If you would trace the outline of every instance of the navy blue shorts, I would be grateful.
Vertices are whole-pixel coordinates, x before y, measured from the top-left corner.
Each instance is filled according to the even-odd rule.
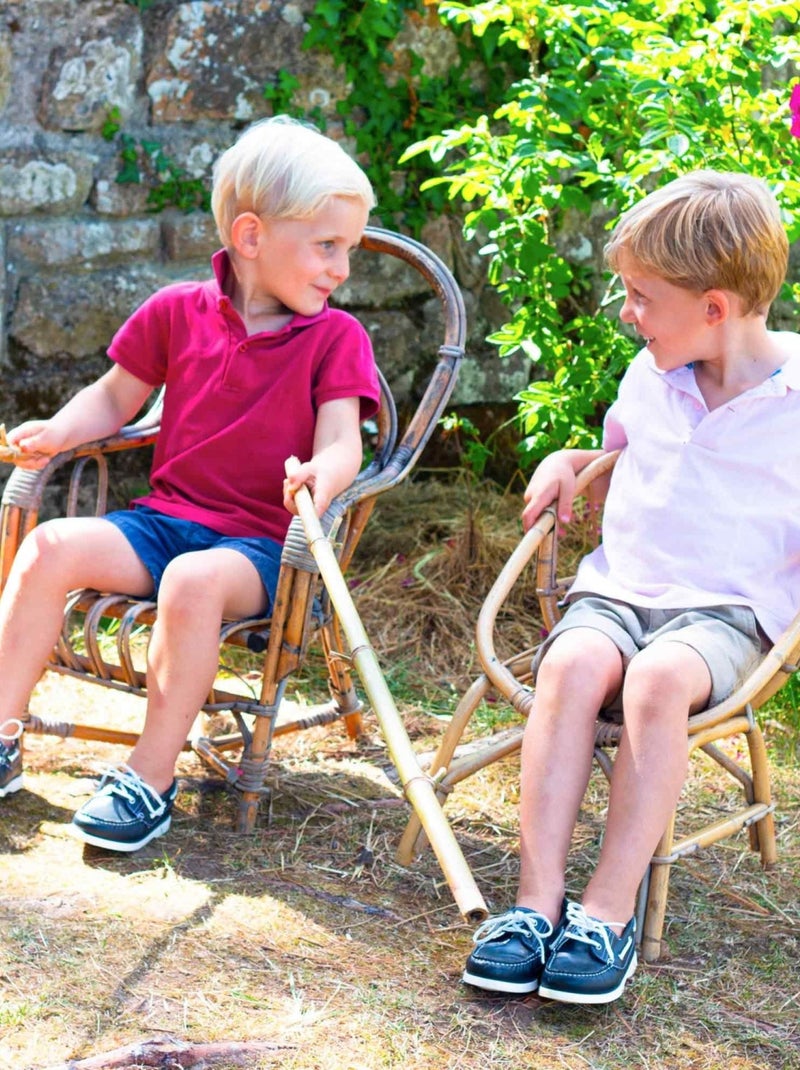
[[[244,537],[223,535],[199,523],[173,517],[143,505],[125,510],[116,511],[106,514],[105,518],[122,532],[153,578],[154,593],[157,593],[165,568],[174,558],[186,553],[221,547],[235,550],[244,555],[256,568],[268,596],[270,605],[274,605],[282,548],[281,543],[266,537]]]

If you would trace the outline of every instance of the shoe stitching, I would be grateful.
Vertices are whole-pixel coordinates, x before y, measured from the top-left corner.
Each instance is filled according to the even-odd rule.
[[[613,964],[608,963],[591,975],[582,970],[567,970],[548,968],[556,979],[575,979],[582,981],[589,979],[593,981],[602,981],[605,976],[624,969],[621,963],[616,968]],[[624,968],[626,975],[622,980],[627,980],[633,971],[631,967],[635,968],[636,962],[632,959]]]

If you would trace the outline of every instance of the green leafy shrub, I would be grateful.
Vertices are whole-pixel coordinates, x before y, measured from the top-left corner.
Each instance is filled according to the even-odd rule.
[[[618,377],[636,347],[606,315],[614,293],[597,290],[597,262],[604,229],[647,190],[700,166],[751,172],[768,180],[781,202],[791,240],[800,239],[800,141],[790,135],[789,94],[800,57],[800,4],[753,0],[597,0],[553,5],[547,0],[503,0],[468,4],[441,1],[439,13],[455,26],[468,25],[476,38],[491,32],[498,48],[514,47],[527,56],[529,73],[512,87],[505,102],[491,114],[439,131],[406,151],[405,161],[425,155],[445,173],[427,180],[426,187],[444,189],[451,200],[464,203],[466,236],[481,240],[490,278],[508,308],[509,320],[490,337],[501,356],[522,351],[535,363],[535,382],[518,396],[523,460],[533,460],[560,446],[597,446],[604,411],[615,394]],[[568,249],[563,233],[593,234],[593,258]]]

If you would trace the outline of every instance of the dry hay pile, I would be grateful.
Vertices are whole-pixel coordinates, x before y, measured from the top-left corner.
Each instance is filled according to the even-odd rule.
[[[415,672],[434,681],[463,687],[478,671],[474,645],[475,626],[482,603],[508,557],[521,537],[522,494],[505,493],[494,487],[467,488],[462,480],[446,482],[432,480],[407,483],[381,498],[365,532],[350,574],[353,597],[368,635],[384,663],[396,661],[412,665]],[[536,643],[541,623],[532,583],[519,582],[503,616],[502,641],[510,652]]]

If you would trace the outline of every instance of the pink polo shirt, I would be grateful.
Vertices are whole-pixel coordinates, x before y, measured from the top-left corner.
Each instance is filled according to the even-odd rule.
[[[313,318],[296,315],[282,330],[248,336],[244,323],[222,290],[230,266],[225,250],[213,255],[213,280],[169,285],[149,298],[114,335],[108,355],[131,374],[156,387],[166,382],[163,418],[151,469],[150,492],[136,501],[172,516],[199,522],[225,535],[266,536],[282,542],[291,518],[281,502],[285,459],[293,454],[303,461],[311,458],[317,410],[323,402],[346,397],[360,397],[362,420],[377,412],[380,393],[369,336],[357,320],[343,311],[326,308]]]
[[[570,593],[594,593],[644,607],[676,608],[731,604],[750,605],[767,636],[774,640],[800,610],[800,341],[797,337],[797,350],[773,377],[710,412],[698,388],[691,365],[662,374],[646,348],[636,356],[622,380],[618,397],[605,418],[604,449],[623,449],[614,470],[604,513],[602,545],[582,561]]]

